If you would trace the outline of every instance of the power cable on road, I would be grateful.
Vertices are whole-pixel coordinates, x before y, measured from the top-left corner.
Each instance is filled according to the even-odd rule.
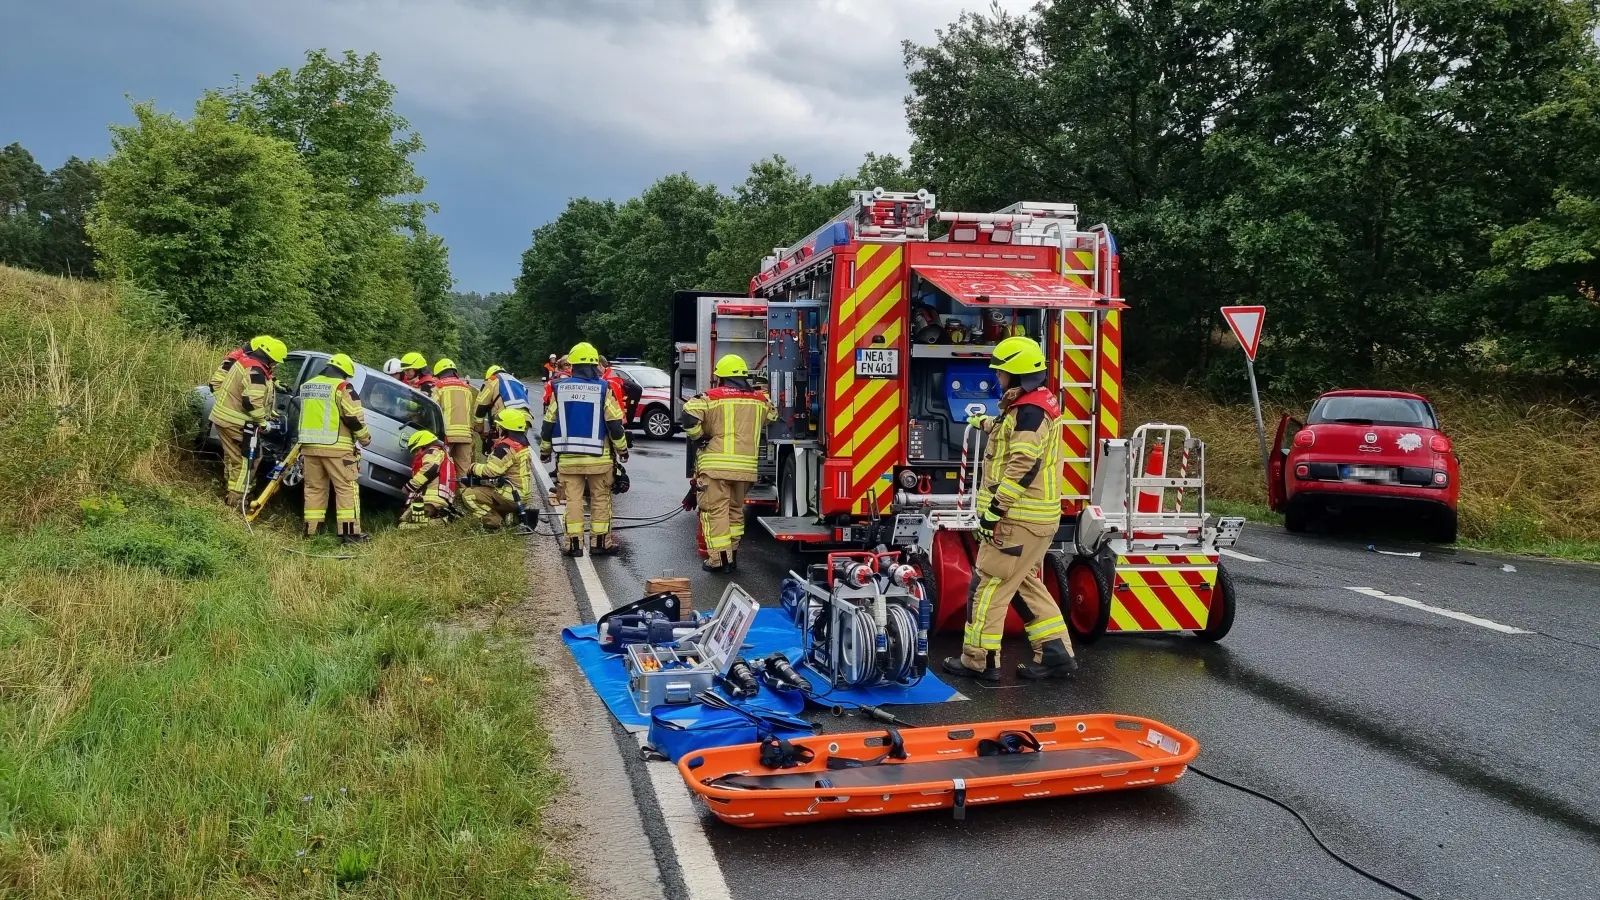
[[[1296,818],[1320,849],[1340,864],[1367,879],[1409,900],[1424,900],[1420,896],[1362,868],[1333,849],[1321,838],[1307,819],[1289,804],[1264,792],[1256,790],[1202,770],[1190,763],[1189,770],[1206,779],[1266,801],[1288,812]]]

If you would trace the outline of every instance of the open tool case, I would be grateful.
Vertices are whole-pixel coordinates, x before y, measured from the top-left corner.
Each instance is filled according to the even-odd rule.
[[[646,716],[657,706],[690,703],[696,693],[713,687],[717,677],[724,675],[737,657],[755,620],[760,605],[739,585],[730,582],[711,618],[693,634],[671,644],[633,644],[626,647],[624,661],[628,677],[628,685],[636,710]]]
[[[1160,723],[1138,717],[1098,714],[819,736],[793,742],[799,764],[776,769],[763,766],[760,743],[711,749],[685,756],[678,763],[682,777],[719,819],[741,827],[766,827],[821,820],[950,808],[961,819],[967,807],[1167,784],[1179,779],[1200,750],[1197,740]]]

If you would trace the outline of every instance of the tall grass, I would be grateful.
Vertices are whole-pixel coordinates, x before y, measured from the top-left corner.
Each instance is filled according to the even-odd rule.
[[[1579,400],[1521,396],[1510,391],[1472,391],[1448,386],[1421,389],[1435,405],[1443,428],[1452,438],[1462,466],[1460,526],[1463,539],[1513,549],[1564,541],[1600,542],[1600,417],[1594,407]],[[1125,423],[1128,430],[1145,421],[1168,421],[1189,426],[1196,436],[1207,442],[1207,486],[1210,497],[1265,505],[1266,495],[1252,409],[1246,404],[1221,405],[1201,390],[1157,382],[1129,384]],[[1303,420],[1306,409],[1263,399],[1269,444],[1279,417],[1287,413]]]
[[[171,458],[164,450],[191,388],[204,379],[221,353],[214,347],[140,324],[154,297],[104,284],[51,277],[0,266],[0,529],[27,526],[76,513],[76,498],[88,490],[113,484],[133,475],[152,481]]]

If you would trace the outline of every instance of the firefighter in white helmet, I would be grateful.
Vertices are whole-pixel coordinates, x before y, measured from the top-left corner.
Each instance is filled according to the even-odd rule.
[[[767,424],[776,419],[776,411],[767,395],[750,385],[748,367],[740,356],[729,354],[719,359],[714,369],[718,386],[689,400],[680,418],[688,438],[696,444],[696,486],[702,532],[708,555],[703,567],[710,572],[730,572],[736,570],[736,553],[744,532],[746,494],[756,481],[762,436]]]
[[[1003,389],[999,417],[975,416],[967,420],[989,436],[977,505],[980,513],[977,569],[961,655],[944,659],[944,672],[991,682],[1000,680],[999,658],[1006,617],[1013,597],[1021,594],[1026,634],[1034,653],[1017,668],[1020,677],[1035,679],[1071,676],[1077,667],[1063,615],[1037,574],[1060,524],[1063,447],[1061,410],[1047,385],[1046,358],[1040,345],[1029,337],[1012,336],[996,345],[992,363]]]

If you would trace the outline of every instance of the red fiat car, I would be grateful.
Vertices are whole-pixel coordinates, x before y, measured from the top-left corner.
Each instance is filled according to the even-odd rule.
[[[1434,409],[1425,397],[1400,391],[1342,390],[1325,393],[1314,402],[1303,424],[1287,415],[1280,422],[1267,476],[1270,506],[1284,514],[1286,529],[1297,533],[1326,517],[1361,511],[1374,511],[1421,525],[1430,539],[1447,543],[1456,540],[1460,468],[1450,438],[1440,430]]]

